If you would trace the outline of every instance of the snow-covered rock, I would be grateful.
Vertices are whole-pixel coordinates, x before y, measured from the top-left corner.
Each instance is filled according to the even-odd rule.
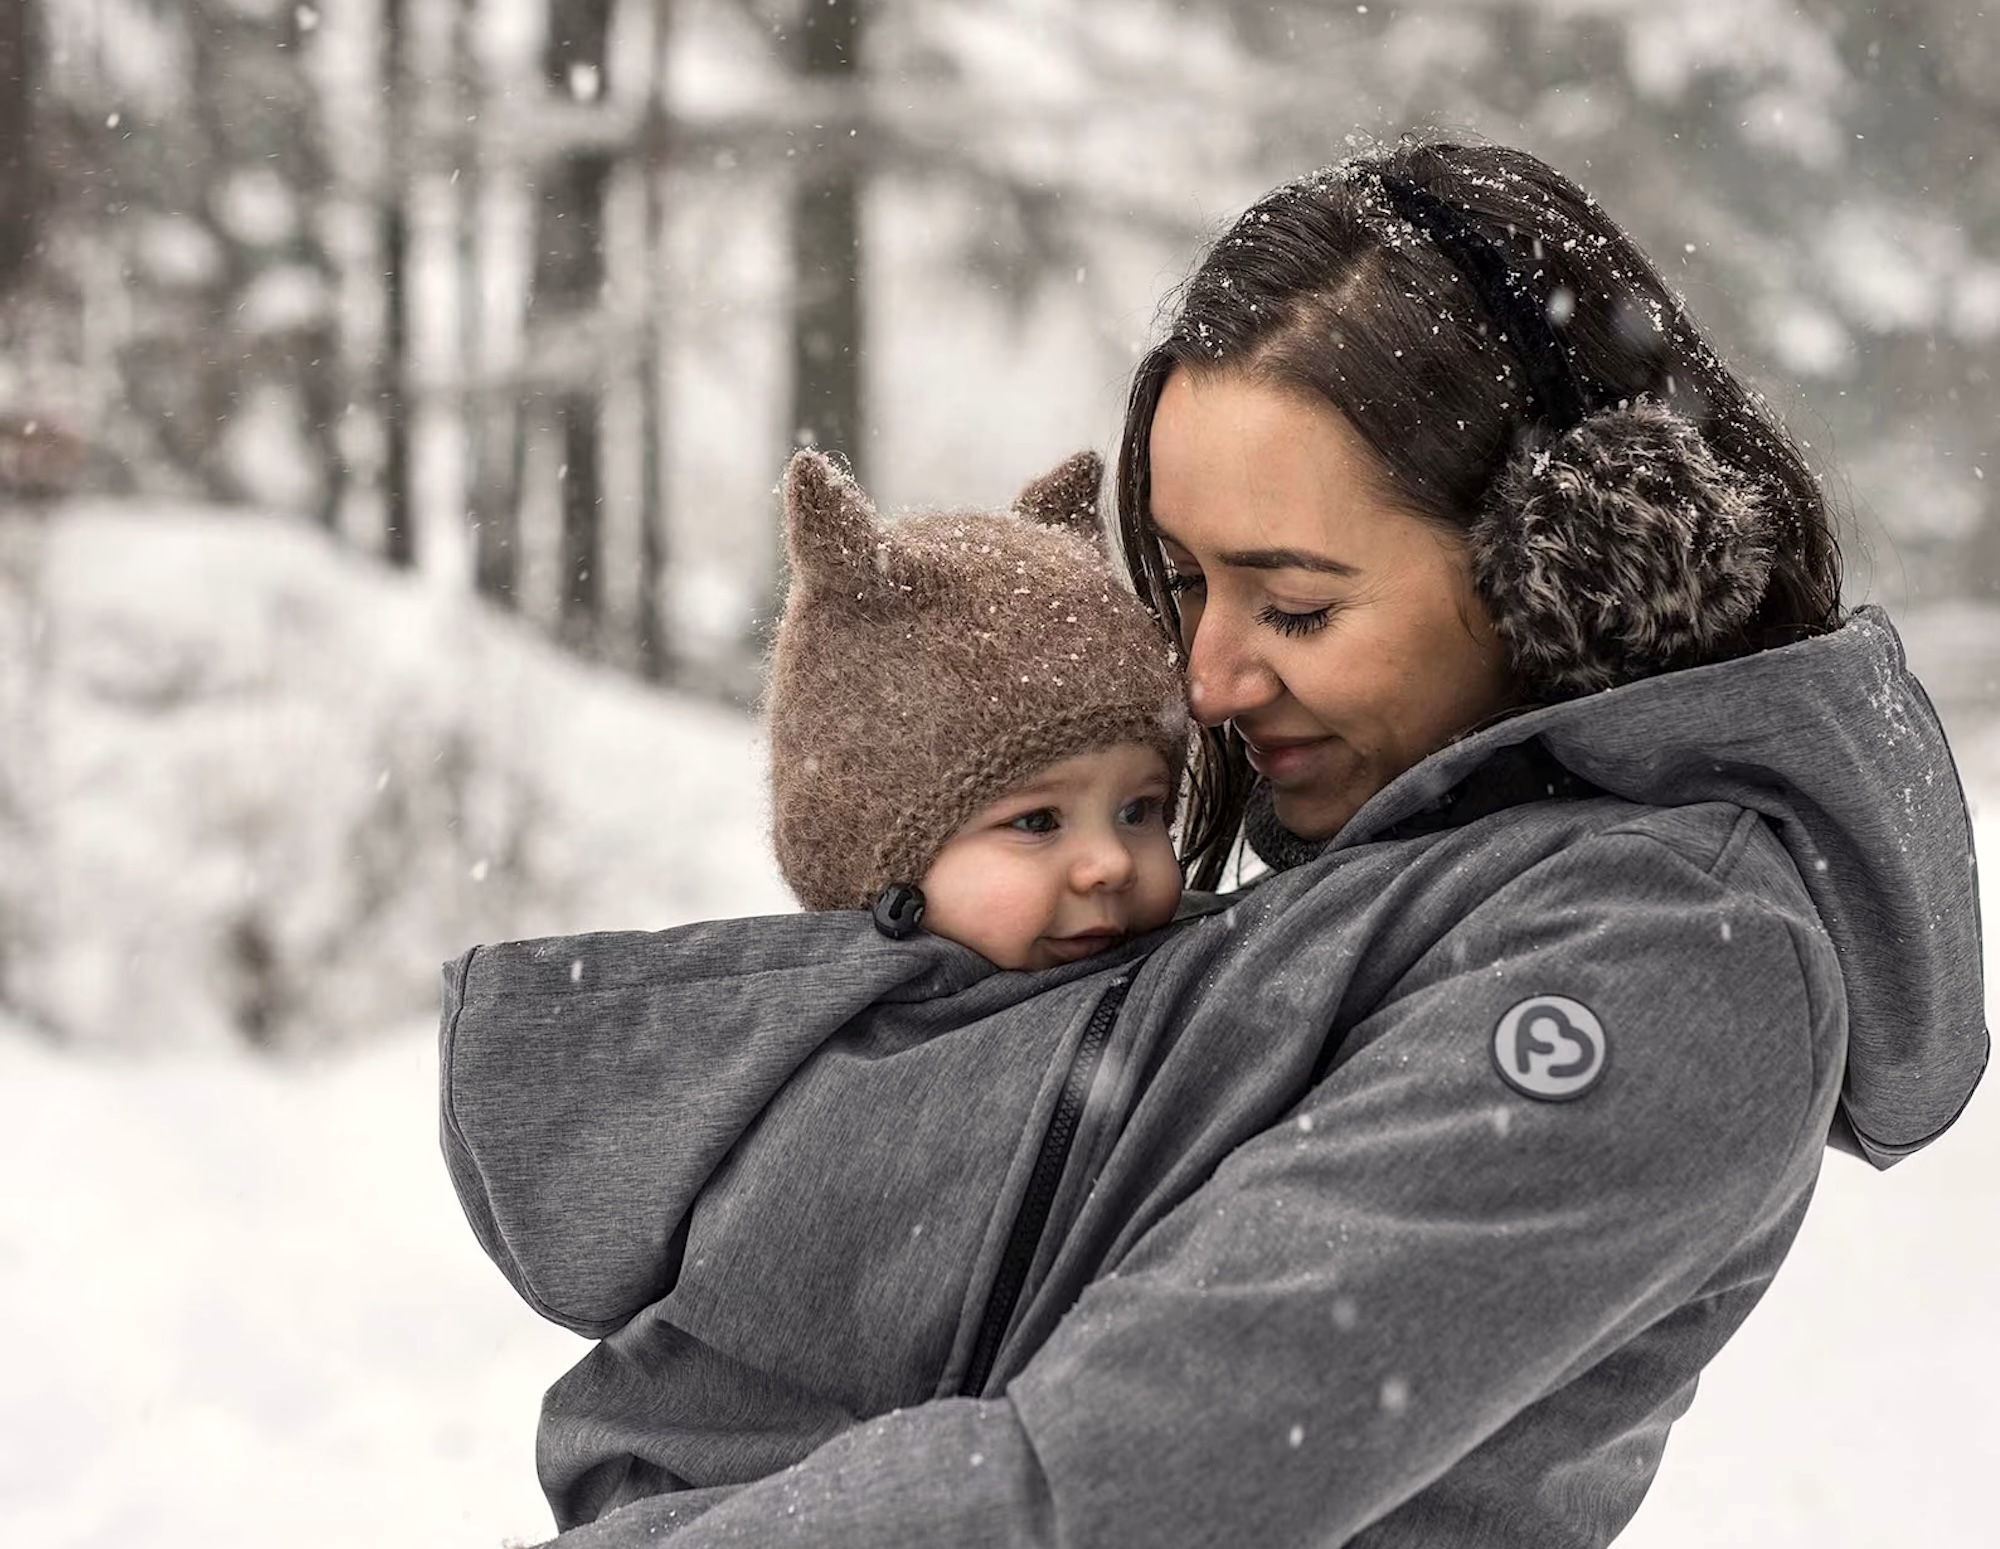
[[[660,928],[697,917],[792,908],[767,856],[755,727],[737,712],[664,695],[558,652],[529,624],[357,555],[308,525],[238,512],[102,505],[62,509],[45,522],[7,521],[0,549],[0,744],[0,938],[0,1001],[65,1039],[96,1045],[214,1047],[241,1042],[292,1048],[371,1036],[435,1002],[437,964],[476,941],[602,928]]]

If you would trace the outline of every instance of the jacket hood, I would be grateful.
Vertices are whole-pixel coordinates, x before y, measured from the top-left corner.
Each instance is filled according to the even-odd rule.
[[[606,1333],[675,1284],[687,1235],[687,1212],[731,1151],[809,1056],[836,1030],[870,1006],[925,1010],[992,972],[975,954],[925,934],[897,943],[874,932],[866,915],[843,911],[783,917],[782,931],[746,931],[741,921],[711,922],[662,933],[614,932],[476,947],[444,968],[440,1049],[441,1142],[452,1181],[476,1236],[522,1297],[544,1316],[586,1336]],[[921,1036],[890,1016],[882,1037],[917,1042]]]
[[[1536,740],[1564,767],[1607,794],[1658,807],[1722,800],[1767,818],[1795,863],[1841,962],[1850,1032],[1840,1111],[1861,1154],[1882,1168],[1930,1142],[1956,1119],[1984,1070],[1988,1054],[1973,836],[1962,788],[1936,711],[1906,663],[1900,639],[1880,608],[1863,607],[1838,631],[1752,656],[1655,677],[1520,715],[1443,750],[1380,791],[1333,840],[1328,851],[1360,845],[1440,801],[1499,751]]]
[[[1144,954],[1144,940],[1038,975],[998,972],[972,950],[922,931],[899,941],[882,936],[866,911],[843,910],[709,922],[658,932],[613,932],[476,947],[444,967],[440,1041],[440,1140],[451,1179],[475,1235],[521,1296],[542,1315],[585,1336],[605,1335],[661,1296],[796,1279],[801,1259],[844,1264],[843,1289],[881,1312],[866,1325],[887,1342],[868,1360],[852,1349],[828,1355],[864,1371],[915,1358],[893,1335],[911,1321],[898,1309],[936,1294],[948,1275],[970,1286],[976,1268],[998,1253],[993,1200],[1008,1186],[1011,1156],[1032,1149],[1067,1068],[1056,1056],[1079,1036],[1102,992],[1102,969]],[[934,1204],[921,1242],[873,1205],[917,1158]],[[1031,1020],[997,1015],[1032,994],[1041,1007]],[[936,1100],[944,1089],[980,1094],[976,1103]],[[812,1178],[811,1187],[771,1186],[789,1177]],[[705,1271],[682,1279],[683,1258]]]

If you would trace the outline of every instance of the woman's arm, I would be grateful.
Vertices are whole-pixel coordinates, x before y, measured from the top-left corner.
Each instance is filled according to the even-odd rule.
[[[1480,1488],[1515,1492],[1521,1544],[1536,1542],[1533,1510],[1630,1512],[1657,1458],[1657,1442],[1630,1447],[1599,1506],[1535,1499],[1577,1457],[1664,1430],[1699,1368],[1748,1308],[1783,1255],[1816,1172],[1838,1083],[1841,1012],[1829,954],[1749,821],[1709,860],[1638,833],[1605,835],[1545,861],[1482,904],[1349,1038],[1342,1060],[1290,1119],[1244,1146],[1085,1295],[1002,1398],[935,1402],[857,1427],[788,1472],[744,1488],[687,1521],[691,1503],[642,1502],[556,1541],[566,1549],[807,1541],[822,1545],[1341,1543],[1479,1455],[1537,1467]],[[1512,1009],[1554,995],[1587,1007],[1603,1030],[1602,1074],[1557,1101],[1519,1090],[1495,1062],[1495,1032]],[[1581,1051],[1555,1020],[1529,1021],[1527,1086],[1560,1087]]]

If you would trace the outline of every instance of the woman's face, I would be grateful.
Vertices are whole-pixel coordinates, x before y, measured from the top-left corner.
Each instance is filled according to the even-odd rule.
[[[1277,818],[1301,838],[1330,837],[1377,791],[1420,760],[1509,705],[1504,655],[1471,579],[1468,551],[1458,537],[1389,503],[1377,461],[1343,417],[1321,401],[1239,374],[1177,371],[1165,383],[1150,432],[1151,512],[1178,594],[1194,715],[1207,726],[1231,723],[1247,744],[1251,764],[1270,783]]]

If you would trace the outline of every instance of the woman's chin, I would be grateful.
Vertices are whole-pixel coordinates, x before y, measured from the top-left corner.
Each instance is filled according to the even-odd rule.
[[[1272,812],[1282,826],[1300,839],[1311,841],[1330,839],[1359,808],[1361,802],[1346,794],[1280,790],[1273,788],[1271,795]]]

